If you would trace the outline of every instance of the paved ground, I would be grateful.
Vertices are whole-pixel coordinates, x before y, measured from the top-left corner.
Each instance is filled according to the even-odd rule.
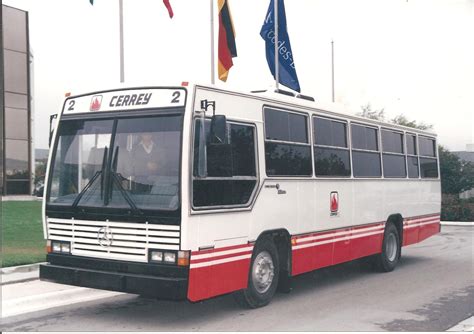
[[[269,306],[255,310],[243,310],[236,305],[230,295],[194,304],[186,302],[168,302],[145,299],[133,295],[119,294],[34,281],[2,286],[4,315],[13,315],[3,319],[2,331],[188,331],[192,330],[209,331],[310,331],[443,331],[472,316],[474,312],[474,282],[473,261],[474,227],[443,226],[442,233],[419,244],[404,249],[401,263],[393,273],[374,273],[362,260],[321,270],[295,278],[293,291],[289,294],[278,294]]]

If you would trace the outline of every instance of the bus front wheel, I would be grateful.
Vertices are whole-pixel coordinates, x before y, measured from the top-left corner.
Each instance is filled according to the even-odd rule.
[[[264,306],[270,302],[274,295],[278,286],[279,270],[279,262],[277,248],[270,238],[265,238],[258,241],[253,252],[248,278],[248,285],[246,289],[239,291],[234,294],[236,301],[242,306],[250,308],[256,308]]]
[[[382,247],[382,252],[376,255],[375,260],[375,265],[378,271],[385,272],[389,272],[394,270],[399,261],[401,252],[400,237],[397,229],[393,223],[387,223],[386,228],[384,233],[384,237]]]

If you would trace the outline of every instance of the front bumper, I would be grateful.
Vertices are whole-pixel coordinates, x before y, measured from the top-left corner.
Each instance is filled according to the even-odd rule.
[[[188,269],[161,265],[136,263],[121,261],[106,260],[73,256],[69,255],[49,254],[47,258],[48,264],[40,265],[40,279],[46,281],[77,286],[100,289],[137,294],[155,298],[171,300],[183,300],[187,298],[188,275]]]

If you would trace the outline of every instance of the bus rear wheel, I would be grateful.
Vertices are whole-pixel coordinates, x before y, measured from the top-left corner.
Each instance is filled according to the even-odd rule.
[[[278,286],[279,270],[279,262],[277,249],[274,243],[270,239],[267,238],[257,241],[252,257],[248,278],[248,285],[246,289],[239,291],[234,294],[235,299],[241,306],[249,308],[256,308],[264,306],[270,302],[274,295]]]
[[[384,237],[382,247],[382,252],[376,255],[374,262],[377,270],[381,272],[389,272],[394,270],[399,261],[401,252],[400,237],[397,229],[393,223],[387,223],[386,228],[384,233]]]

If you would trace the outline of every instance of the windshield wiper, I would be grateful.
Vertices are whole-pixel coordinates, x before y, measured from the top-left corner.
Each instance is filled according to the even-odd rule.
[[[97,171],[96,172],[86,185],[77,196],[74,201],[72,205],[72,208],[76,208],[84,195],[91,187],[95,181],[100,175],[101,177],[101,199],[103,196],[103,190],[104,176],[103,178],[104,173],[103,171],[105,167],[108,148],[106,146],[104,149],[103,161],[102,162],[101,170]]]
[[[116,146],[114,154],[112,160],[112,167],[110,172],[111,172],[112,177],[116,184],[119,190],[122,195],[134,212],[140,214],[138,215],[143,215],[143,212],[137,207],[135,203],[127,192],[123,187],[121,183],[121,178],[123,178],[120,174],[116,172],[118,159],[119,150],[119,146]],[[110,197],[112,197],[112,193],[111,191]]]

